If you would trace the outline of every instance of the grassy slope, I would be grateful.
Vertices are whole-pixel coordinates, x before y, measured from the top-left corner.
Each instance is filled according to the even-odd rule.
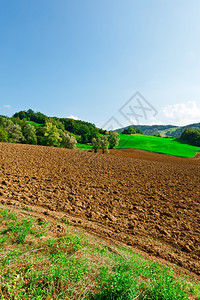
[[[0,299],[95,299],[141,299],[178,300],[191,299],[190,295],[196,295],[196,299],[200,299],[200,285],[196,283],[192,278],[186,277],[176,277],[173,270],[152,260],[147,260],[140,255],[132,252],[132,250],[117,246],[110,246],[98,239],[77,231],[64,224],[58,226],[66,226],[66,231],[62,236],[52,237],[50,229],[52,225],[41,221],[41,219],[23,219],[20,215],[23,209],[30,211],[28,207],[21,208],[17,215],[2,207],[1,206],[0,211],[0,276],[1,280],[0,291]]]
[[[120,134],[120,140],[119,145],[115,148],[136,148],[149,151],[171,155],[187,157],[191,157],[195,156],[196,152],[200,151],[200,147],[191,146],[191,145],[179,143],[175,138],[164,138],[151,136],[141,135],[124,135]]]
[[[38,126],[42,124],[35,123],[37,122],[29,121],[28,122],[29,124]]]
[[[171,128],[163,130],[158,130],[158,131],[161,135],[165,135],[167,133],[165,132],[170,132],[171,133],[175,131],[181,127],[174,127],[172,128]]]
[[[128,135],[120,134],[120,140],[119,145],[114,148],[123,149],[129,149],[127,148],[133,149],[133,148],[145,150],[160,153],[171,155],[186,157],[194,157],[197,152],[200,151],[200,147],[197,147],[186,144],[183,144],[179,142],[174,138],[164,138],[151,136],[141,135]],[[93,147],[90,145],[77,144],[77,148],[84,149],[90,149]]]

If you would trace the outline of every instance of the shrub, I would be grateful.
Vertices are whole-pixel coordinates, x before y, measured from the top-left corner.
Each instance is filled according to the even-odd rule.
[[[61,135],[62,133],[61,138],[62,138],[61,145],[62,146],[65,148],[74,149],[76,148],[77,141],[75,137],[66,132],[62,132]]]

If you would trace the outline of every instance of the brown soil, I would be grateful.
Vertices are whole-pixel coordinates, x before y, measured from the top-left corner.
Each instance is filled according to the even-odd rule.
[[[137,150],[112,150],[110,155],[95,154],[83,151],[37,146],[0,143],[0,200],[2,204],[21,206],[27,205],[39,212],[46,218],[58,217],[65,222],[69,221],[74,225],[105,238],[121,242],[178,265],[200,276],[200,163],[198,159],[179,158]]]

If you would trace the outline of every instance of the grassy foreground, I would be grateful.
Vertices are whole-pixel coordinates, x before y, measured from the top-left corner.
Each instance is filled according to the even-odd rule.
[[[152,260],[146,260],[141,256],[124,247],[111,246],[95,238],[70,228],[69,224],[57,224],[58,227],[62,225],[66,228],[66,232],[59,236],[53,236],[51,230],[53,224],[48,224],[40,219],[25,219],[11,212],[4,208],[0,208],[0,299],[100,299],[148,299],[169,300],[200,299],[200,286],[188,277],[176,277],[173,270]],[[28,211],[28,207],[23,208]],[[191,298],[192,294],[196,297]]]
[[[136,134],[134,135],[129,135],[119,134],[120,138],[119,145],[114,148],[121,149],[140,149],[158,153],[183,157],[194,157],[199,150],[200,152],[200,147],[193,146],[186,144],[181,143],[175,138],[166,138],[158,137],[143,135]],[[84,149],[90,149],[93,147],[90,145],[77,144],[77,148]]]

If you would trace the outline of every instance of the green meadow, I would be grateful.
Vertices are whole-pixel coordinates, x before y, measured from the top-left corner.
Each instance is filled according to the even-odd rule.
[[[141,135],[126,135],[120,134],[120,140],[119,144],[116,148],[122,149],[129,148],[135,148],[154,152],[159,153],[184,157],[191,157],[195,156],[198,151],[200,151],[200,147],[193,146],[179,142],[176,138],[167,138],[151,136]]]
[[[179,142],[178,139],[174,138],[167,138],[151,136],[135,134],[136,135],[128,135],[120,134],[120,138],[119,145],[114,148],[121,149],[140,149],[158,153],[183,157],[194,157],[199,150],[200,152],[200,147],[193,146]],[[93,147],[90,145],[77,144],[77,148],[84,149],[90,149]]]
[[[42,124],[40,124],[32,121],[28,121],[29,124],[38,126]]]

